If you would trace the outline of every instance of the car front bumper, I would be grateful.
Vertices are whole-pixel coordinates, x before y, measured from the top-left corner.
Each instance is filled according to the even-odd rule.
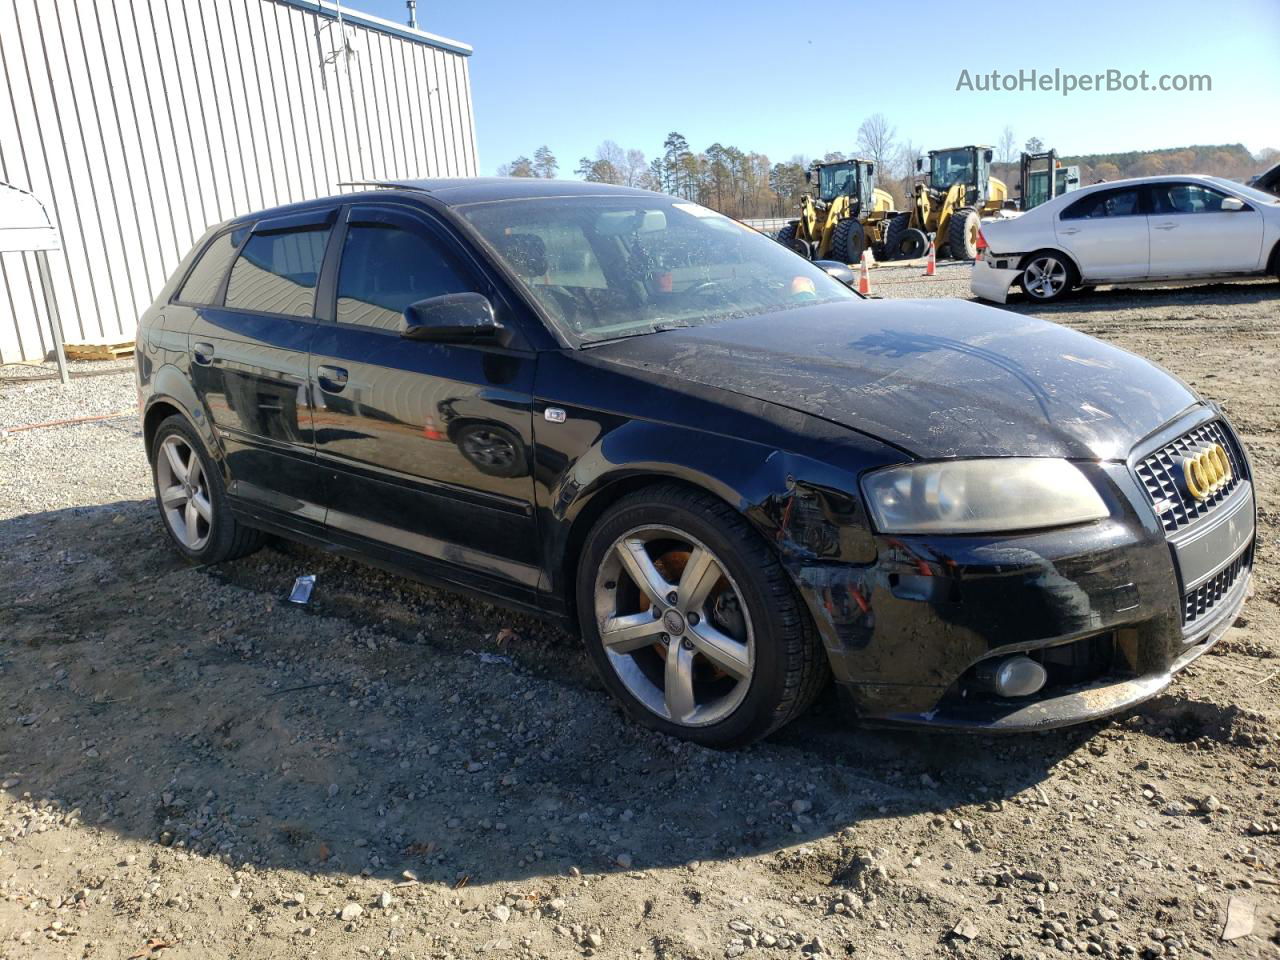
[[[1123,711],[1163,691],[1176,673],[1212,647],[1233,622],[1250,589],[1255,523],[1254,492],[1247,480],[1193,526],[1172,536],[1162,525],[1130,464],[1099,464],[1116,498],[1112,519],[1091,525],[1028,534],[981,538],[952,536],[878,537],[877,561],[865,567],[816,563],[800,568],[796,578],[820,629],[836,679],[848,693],[858,717],[880,723],[1003,732],[1029,731],[1073,724]],[[999,697],[978,683],[976,664],[1021,653],[1043,664],[1050,679],[1040,691],[1026,698]],[[1206,589],[1211,601],[1188,620],[1187,605]]]
[[[1012,287],[1020,275],[1020,270],[1011,268],[1001,269],[984,259],[980,258],[973,263],[970,287],[973,294],[981,299],[1002,304],[1007,302]]]

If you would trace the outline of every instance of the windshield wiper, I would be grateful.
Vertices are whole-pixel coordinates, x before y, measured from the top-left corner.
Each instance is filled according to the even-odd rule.
[[[647,327],[609,337],[605,337],[584,342],[584,346],[588,346],[657,333],[677,329],[692,327],[696,325],[683,320],[661,318],[650,322]]]

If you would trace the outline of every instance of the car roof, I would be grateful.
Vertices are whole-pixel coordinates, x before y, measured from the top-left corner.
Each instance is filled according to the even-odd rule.
[[[308,211],[329,204],[385,199],[389,196],[408,197],[424,194],[447,206],[461,206],[467,204],[529,198],[577,196],[627,196],[651,198],[665,196],[648,190],[586,181],[512,177],[482,177],[478,178],[436,178],[393,181],[364,181],[341,184],[352,187],[367,187],[371,189],[327,196],[254,211],[230,219],[219,225],[219,229]]]
[[[1201,174],[1164,174],[1144,177],[1127,178],[1086,185],[1075,190],[1055,197],[1037,206],[1036,210],[1051,206],[1056,207],[1073,201],[1091,193],[1107,190],[1166,182],[1198,182],[1219,187],[1230,187],[1233,182],[1224,178]]]

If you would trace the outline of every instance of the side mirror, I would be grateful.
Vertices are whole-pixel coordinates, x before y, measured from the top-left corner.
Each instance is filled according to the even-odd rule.
[[[867,176],[874,175],[876,169],[875,164],[867,164],[866,171]]]
[[[1244,209],[1244,202],[1238,198],[1234,197],[1225,197],[1222,202],[1220,209],[1224,212],[1236,212]]]
[[[405,309],[401,336],[406,339],[422,341],[452,343],[466,343],[501,340],[506,329],[497,321],[491,302],[482,293],[464,292],[433,297],[413,303]]]
[[[984,161],[989,164],[993,158],[993,151],[988,149],[984,153]]]
[[[916,158],[916,168],[917,172],[923,172],[924,166],[924,158]]]
[[[847,265],[833,260],[818,260],[813,263],[830,276],[850,287],[854,286],[856,279],[855,272]]]

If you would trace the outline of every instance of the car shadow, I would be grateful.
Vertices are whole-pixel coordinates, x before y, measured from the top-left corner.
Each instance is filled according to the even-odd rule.
[[[1014,311],[1045,316],[1080,313],[1089,314],[1109,308],[1138,309],[1174,306],[1185,306],[1198,300],[1210,301],[1216,305],[1270,303],[1280,297],[1280,283],[1270,279],[1188,286],[1112,288],[1077,291],[1057,302],[1046,304],[1032,301],[1022,293],[1013,293],[1009,302],[1001,306]]]
[[[437,885],[524,882],[569,871],[623,871],[736,858],[836,837],[838,853],[824,867],[838,884],[857,855],[857,826],[865,820],[932,814],[999,802],[1036,788],[1054,765],[1098,735],[1105,722],[1024,737],[996,738],[868,729],[852,723],[835,695],[825,696],[809,714],[761,744],[736,752],[713,752],[655,734],[627,721],[596,684],[575,639],[535,622],[310,549],[275,546],[214,569],[188,568],[170,550],[149,501],[121,502],[21,516],[0,522],[0,698],[8,708],[0,731],[0,771],[8,793],[126,838],[224,859],[228,863],[397,879],[407,870]],[[316,573],[315,599],[305,608],[284,601],[294,575]]]

